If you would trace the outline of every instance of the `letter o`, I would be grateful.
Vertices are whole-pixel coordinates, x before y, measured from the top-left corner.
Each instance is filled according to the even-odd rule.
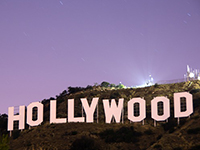
[[[144,99],[140,98],[133,98],[129,101],[128,102],[128,119],[133,122],[139,122],[145,119],[146,117],[146,101]],[[136,117],[133,113],[134,113],[134,109],[133,107],[135,103],[139,103],[139,109],[140,115]]]
[[[31,126],[36,126],[42,123],[43,121],[43,104],[39,102],[34,102],[30,104],[29,104],[27,108],[27,124],[29,124]],[[33,108],[36,107],[37,107],[37,120],[33,121],[32,118]]]
[[[154,98],[151,102],[151,114],[153,119],[157,121],[163,121],[169,118],[170,116],[170,106],[169,99],[165,97],[158,97]],[[163,115],[158,115],[158,108],[157,106],[158,102],[163,102]]]

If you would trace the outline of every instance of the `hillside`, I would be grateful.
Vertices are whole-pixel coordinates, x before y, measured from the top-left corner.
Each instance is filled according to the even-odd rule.
[[[58,96],[56,96],[57,102],[57,117],[67,117],[67,99],[75,99],[75,116],[81,116],[81,107],[80,98],[87,98],[89,103],[93,97],[99,97],[99,101],[98,105],[99,109],[99,123],[76,123],[54,124],[49,124],[49,99],[41,101],[45,105],[44,114],[44,121],[42,125],[21,131],[14,131],[11,139],[10,137],[10,149],[18,150],[25,149],[57,149],[61,150],[66,149],[109,149],[113,150],[118,149],[134,149],[139,150],[150,149],[177,150],[200,149],[200,105],[199,106],[200,98],[200,81],[190,81],[181,83],[160,85],[156,84],[150,87],[138,88],[116,89],[111,87],[107,88],[99,86],[95,86],[77,90],[71,90],[70,92],[64,91]],[[182,92],[187,91],[193,95],[194,111],[190,118],[180,118],[180,125],[177,125],[177,119],[174,118],[173,111],[173,93]],[[124,98],[124,105],[125,113],[124,124],[120,123],[119,124],[115,123],[107,124],[105,122],[102,99],[118,99],[120,98]],[[168,122],[157,122],[157,126],[155,128],[153,120],[151,118],[151,108],[150,103],[153,98],[158,96],[167,96],[170,100],[170,112],[171,114]],[[136,97],[143,97],[146,101],[147,116],[143,126],[142,123],[130,123],[127,118],[127,101]]]

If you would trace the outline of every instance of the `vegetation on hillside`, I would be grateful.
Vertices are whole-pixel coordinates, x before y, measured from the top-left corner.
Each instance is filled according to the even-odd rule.
[[[160,85],[156,84],[150,87],[138,88],[122,88],[106,82],[102,82],[100,85],[88,86],[86,88],[78,87],[69,87],[68,90],[65,90],[54,98],[46,99],[41,102],[44,104],[44,122],[40,126],[28,128],[22,131],[14,131],[13,135],[10,139],[10,149],[20,150],[25,149],[69,149],[73,150],[84,149],[134,149],[140,150],[147,149],[180,150],[199,149],[200,145],[200,130],[199,126],[200,122],[200,81],[188,81],[188,82]],[[90,104],[93,97],[99,97],[99,101],[98,105],[99,109],[99,123],[76,123],[54,124],[49,124],[49,118],[50,100],[57,99],[57,117],[67,117],[67,100],[73,98],[75,101],[75,116],[82,116],[80,98],[87,98]],[[194,111],[190,118],[181,118],[179,126],[177,123],[177,119],[174,118],[173,103],[173,94],[179,92],[183,92],[185,91],[189,92],[193,95]],[[118,100],[120,98],[124,98],[125,121],[124,124],[120,123],[119,124],[113,123],[109,124],[105,124],[105,120],[102,99],[114,99]],[[170,117],[167,122],[157,122],[157,126],[154,128],[154,123],[151,117],[151,108],[150,104],[152,99],[158,96],[167,96],[170,100]],[[146,103],[147,116],[144,122],[146,124],[138,123],[131,123],[127,118],[127,103],[130,99],[136,97],[141,97],[145,99]],[[3,127],[0,125],[1,133],[7,134],[4,123]],[[8,116],[4,115],[4,119],[6,120]],[[0,135],[5,137],[6,137],[2,134]]]

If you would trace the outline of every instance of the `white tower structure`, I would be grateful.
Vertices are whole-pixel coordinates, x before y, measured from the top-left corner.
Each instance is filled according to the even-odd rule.
[[[148,86],[149,86],[153,85],[154,81],[153,77],[150,75],[149,74],[149,79],[146,84]]]
[[[184,77],[186,81],[196,80],[200,80],[200,74],[199,70],[195,69],[193,71],[193,69],[188,66],[190,65],[187,65],[187,72],[184,76]]]

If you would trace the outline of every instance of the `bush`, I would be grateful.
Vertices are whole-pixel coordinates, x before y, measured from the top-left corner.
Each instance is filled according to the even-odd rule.
[[[150,135],[154,134],[152,130],[151,129],[147,129],[149,130],[144,131],[145,134]]]
[[[162,150],[162,146],[160,144],[156,144],[156,146],[155,144],[153,148],[160,150]]]
[[[177,147],[172,150],[182,150],[182,148],[181,147]]]
[[[100,86],[103,87],[107,87],[111,84],[105,81],[103,82],[102,82]]]
[[[12,133],[13,131],[12,135],[13,139],[17,139],[20,135],[20,130],[13,130]]]
[[[200,131],[200,127],[198,127],[196,128],[188,129],[187,132],[189,134],[198,134]]]
[[[104,139],[105,139],[106,144],[107,143],[124,142],[128,143],[132,142],[133,143],[138,142],[138,137],[142,135],[140,132],[135,131],[133,127],[121,127],[121,128],[116,131],[115,131],[112,129],[108,129],[100,133],[100,137]]]
[[[156,84],[155,82],[154,87],[157,88],[158,86],[157,82]]]
[[[82,91],[86,88],[80,87],[70,87],[72,86],[68,87],[68,93],[71,94],[81,91]]]
[[[195,145],[197,146],[193,146],[188,150],[199,150],[200,149],[200,145]]]
[[[175,119],[172,119],[167,122],[168,123],[162,124],[162,125],[165,131],[171,130],[170,131],[170,133],[174,132],[175,129],[173,128],[178,125],[177,124],[177,123]]]
[[[159,135],[157,138],[157,140],[161,139],[162,137],[162,135]]]
[[[72,130],[71,135],[77,135],[78,132],[77,131],[73,131]]]
[[[0,137],[0,150],[8,150],[9,148],[9,142],[8,135],[2,135],[2,137]]]
[[[2,114],[2,116],[0,113],[0,136],[3,134],[7,134],[8,133],[7,130],[7,121],[8,123],[7,119],[8,121],[8,116],[6,114]]]
[[[100,150],[102,149],[101,144],[97,142],[97,141],[90,137],[84,136],[80,137],[82,138],[77,139],[72,143],[71,150]]]
[[[120,97],[120,95],[118,91],[113,91],[110,96],[110,99],[115,99]]]
[[[200,89],[192,89],[190,92],[190,94],[194,94],[195,93],[200,92]]]

